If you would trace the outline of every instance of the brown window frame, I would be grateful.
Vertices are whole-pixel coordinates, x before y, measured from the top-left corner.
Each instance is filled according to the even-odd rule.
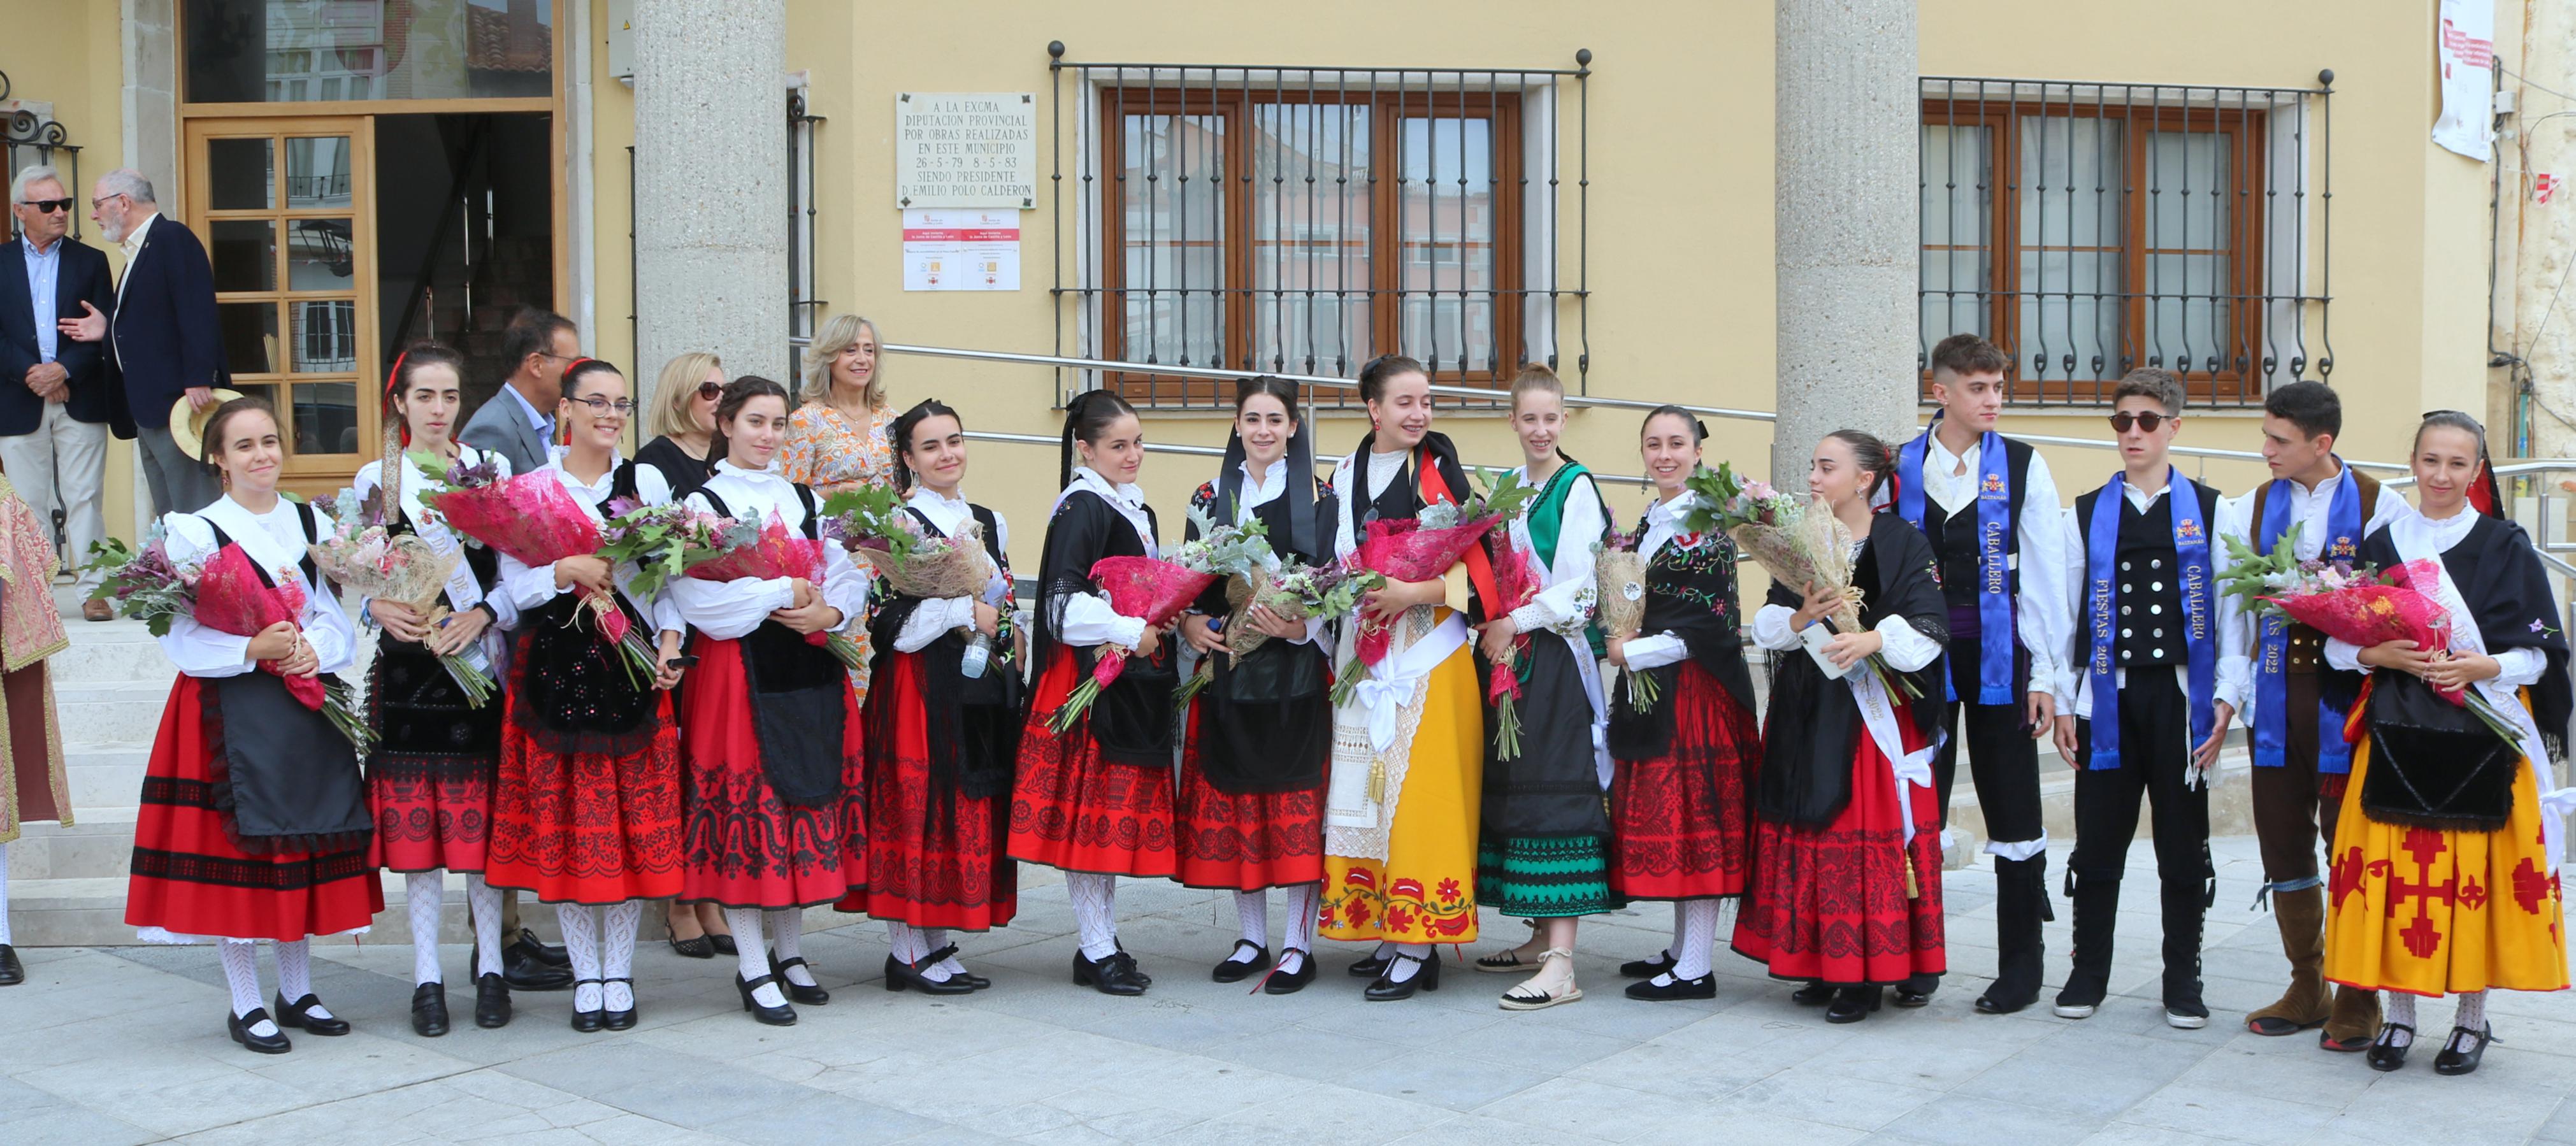
[[[2118,103],[2076,103],[1925,98],[1921,112],[1923,126],[1980,126],[1989,132],[1990,242],[1985,279],[1988,338],[2015,360],[2006,400],[2013,405],[2108,405],[2110,392],[2125,369],[2154,365],[2174,370],[2175,354],[2158,355],[2145,338],[2148,303],[2146,219],[2153,196],[2146,163],[2152,132],[2232,133],[2227,248],[2153,248],[2153,253],[2227,255],[2230,352],[2210,371],[2205,353],[2175,372],[2193,402],[2232,407],[2260,406],[2264,395],[2260,355],[2268,301],[2264,280],[2268,235],[2264,224],[2297,226],[2291,215],[2266,210],[2270,157],[2270,109]],[[2039,347],[2023,342],[2021,325],[2020,224],[2024,208],[2019,186],[2023,148],[2018,124],[2023,116],[2115,119],[2122,124],[2121,341],[2121,357],[2105,363],[2103,379],[2021,377]],[[1928,363],[1920,377],[1922,401],[1931,402]],[[2186,290],[2179,297],[2195,299],[2213,296]],[[2052,363],[2052,375],[2063,370],[2063,362]]]
[[[1369,106],[1370,168],[1376,173],[1390,158],[1400,172],[1404,153],[1400,127],[1407,118],[1490,120],[1493,276],[1488,287],[1463,293],[1470,301],[1481,296],[1491,304],[1494,359],[1486,370],[1461,370],[1446,352],[1431,374],[1436,384],[1504,390],[1527,359],[1524,332],[1526,304],[1523,97],[1519,92],[1340,92],[1248,87],[1179,90],[1164,87],[1105,85],[1097,91],[1097,169],[1112,186],[1124,166],[1126,115],[1219,115],[1226,125],[1222,172],[1229,189],[1222,211],[1224,261],[1221,363],[1189,363],[1245,372],[1332,373],[1334,364],[1319,354],[1311,372],[1299,354],[1278,364],[1256,359],[1256,298],[1254,210],[1260,195],[1233,192],[1253,185],[1254,148],[1242,145],[1253,107],[1262,104],[1328,104]],[[1406,240],[1404,225],[1402,180],[1372,176],[1369,190],[1369,281],[1350,293],[1368,292],[1371,347],[1352,347],[1350,370],[1401,339],[1403,304],[1411,296],[1460,298],[1459,291],[1403,291]],[[1114,188],[1098,196],[1098,320],[1102,359],[1127,362],[1125,195]],[[1145,372],[1103,371],[1100,382],[1141,407],[1210,407],[1231,400],[1231,386],[1217,381]],[[1318,406],[1356,404],[1347,391],[1314,394]],[[1447,245],[1468,248],[1463,225],[1458,243]],[[1435,253],[1432,274],[1436,285],[1440,266]],[[1435,339],[1444,353],[1457,344]],[[1277,293],[1324,295],[1300,290]]]

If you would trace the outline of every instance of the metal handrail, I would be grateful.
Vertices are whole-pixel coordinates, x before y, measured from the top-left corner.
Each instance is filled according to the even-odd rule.
[[[1339,377],[1143,363],[1067,356],[890,343],[879,346],[883,353],[1044,366],[1054,368],[1154,374],[1171,377],[1229,381],[1262,374],[1304,386],[1356,390],[1358,381]],[[1630,410],[1643,413],[1671,405],[1695,415],[1769,423],[1778,420],[1775,412],[1737,408],[1568,394],[1564,400],[1568,407]],[[2034,444],[2116,451],[2117,441],[2042,435],[2015,435],[2019,440]],[[2175,445],[2168,452],[2179,456],[2262,462],[2259,452]],[[1498,390],[1433,384],[1431,394],[1483,400],[1496,399]],[[2404,472],[2404,464],[2347,459],[2348,464],[2365,469]]]

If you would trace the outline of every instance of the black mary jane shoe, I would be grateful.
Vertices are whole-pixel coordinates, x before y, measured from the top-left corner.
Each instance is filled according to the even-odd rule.
[[[668,943],[672,950],[682,957],[694,959],[712,959],[717,953],[711,937],[704,934],[688,939],[669,938]]]
[[[1836,988],[1821,982],[1810,982],[1800,988],[1790,996],[1792,1002],[1801,1006],[1825,1006],[1833,1002],[1836,994]]]
[[[1439,987],[1441,964],[1436,957],[1419,957],[1399,953],[1389,962],[1388,975],[1382,975],[1363,991],[1366,1001],[1396,1001],[1410,999],[1418,991],[1436,991]],[[1389,977],[1397,962],[1410,962],[1417,965],[1416,973],[1399,983]]]
[[[786,975],[786,968],[793,966],[807,967],[809,977],[813,977],[810,965],[802,956],[781,960],[772,951],[770,959],[771,974],[779,983],[791,1003],[816,1006],[829,1004],[830,992],[817,983],[810,986],[797,984]]]
[[[1265,946],[1239,938],[1228,958],[1216,964],[1211,973],[1212,981],[1219,983],[1237,983],[1263,970],[1263,965],[1270,962],[1269,954]],[[1249,960],[1238,960],[1232,956],[1250,951]]]
[[[509,987],[500,974],[487,972],[476,980],[476,994],[474,1010],[474,1019],[477,1026],[486,1029],[496,1029],[506,1026],[512,1018],[512,1005]]]
[[[1874,986],[1837,988],[1826,1013],[1826,1022],[1840,1024],[1853,1023],[1865,1019],[1867,1015],[1880,1009],[1884,993],[1884,988]]]
[[[2437,1074],[2449,1076],[2467,1075],[2477,1070],[2487,1047],[2496,1040],[2490,1024],[2482,1024],[2482,1028],[2474,1031],[2457,1025],[2434,1060],[2434,1069]]]
[[[1713,999],[1716,993],[1713,973],[1690,979],[1683,979],[1672,976],[1670,972],[1659,972],[1666,981],[1660,984],[1651,979],[1628,985],[1624,992],[1627,998],[1644,1001],[1665,1001],[1689,999]]]
[[[548,966],[568,969],[571,965],[568,951],[563,945],[547,945],[530,929],[522,927],[512,948],[523,950],[532,958]]]
[[[0,942],[0,986],[17,985],[24,982],[25,974],[23,966],[12,945]]]
[[[582,1010],[578,1006],[578,987],[584,985],[601,986],[604,1004],[604,986],[601,980],[577,980],[574,984],[576,1000],[569,1022],[573,1030],[584,1033],[593,1033],[603,1029],[605,1022],[605,1009]]]
[[[551,991],[568,989],[573,986],[574,976],[568,967],[559,967],[545,962],[516,942],[504,948],[502,965],[497,971],[511,989],[529,991]],[[480,967],[478,953],[470,960],[470,971],[479,980],[486,971]]]
[[[1347,968],[1347,972],[1352,978],[1376,979],[1384,975],[1391,959],[1374,953],[1353,963]]]
[[[352,1030],[351,1024],[342,1018],[317,1016],[310,1013],[312,1009],[323,1006],[316,995],[308,993],[291,1003],[283,999],[282,994],[276,1000],[277,1021],[282,1028],[302,1029],[315,1036],[334,1037],[346,1035]]]
[[[762,1024],[776,1026],[791,1026],[796,1024],[797,1016],[792,1006],[784,1004],[774,1007],[759,1004],[753,996],[761,986],[776,983],[775,977],[767,975],[746,982],[737,971],[735,982],[745,1011],[753,1014],[756,1020]]]
[[[2366,1053],[2366,1062],[2374,1071],[2393,1072],[2404,1066],[2416,1035],[2415,1028],[2406,1024],[2390,1022],[2384,1024]],[[2391,1038],[2397,1031],[2404,1031],[2408,1037],[2408,1042],[2402,1045],[2395,1044]]]
[[[1262,982],[1263,993],[1273,995],[1288,995],[1301,991],[1313,982],[1316,976],[1316,961],[1311,952],[1293,948],[1283,949],[1280,963],[1284,964],[1289,956],[1297,956],[1301,965],[1295,972],[1280,971],[1275,965]]]
[[[263,1008],[256,1008],[247,1015],[227,1014],[228,1031],[233,1040],[253,1052],[272,1055],[288,1053],[293,1046],[281,1028],[275,1033],[264,1035],[253,1033],[250,1028],[264,1021],[271,1021],[271,1015]]]
[[[1631,960],[1624,963],[1618,968],[1620,976],[1637,979],[1650,979],[1672,972],[1677,966],[1677,957],[1669,951],[1664,951],[1652,960]]]
[[[433,982],[418,985],[412,998],[410,1017],[411,1025],[417,1035],[427,1038],[441,1037],[449,1033],[451,1025],[443,983]]]
[[[909,989],[930,995],[955,995],[973,993],[977,988],[963,976],[953,975],[944,980],[932,980],[921,974],[920,967],[936,965],[956,949],[952,946],[926,956],[917,964],[907,963],[888,954],[884,968],[885,989],[891,993]]]
[[[1133,956],[1121,949],[1105,960],[1093,961],[1076,949],[1071,976],[1076,985],[1091,986],[1102,993],[1117,996],[1139,996],[1145,993],[1152,980],[1139,969]]]
[[[1911,1009],[1924,1007],[1930,1003],[1939,984],[1938,978],[1930,976],[1914,976],[1900,982],[1892,990],[1890,1000],[1896,1007]]]
[[[633,1005],[634,983],[631,977],[602,979],[603,1009],[605,1005],[605,985],[609,983],[622,983],[628,986],[630,997],[630,1005],[622,1010],[602,1010],[601,1015],[602,1025],[606,1030],[621,1031],[633,1028],[637,1022],[637,1011]]]
[[[731,933],[711,933],[706,936],[717,953],[726,956],[735,956],[739,954],[737,942]]]

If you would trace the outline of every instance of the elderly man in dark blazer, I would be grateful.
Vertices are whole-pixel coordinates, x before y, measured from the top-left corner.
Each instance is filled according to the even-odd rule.
[[[184,224],[160,214],[152,184],[133,169],[119,169],[98,178],[91,200],[92,215],[107,239],[120,243],[126,263],[110,313],[86,308],[82,317],[63,321],[63,332],[83,342],[110,341],[110,360],[123,378],[122,396],[136,429],[145,476],[156,514],[200,509],[220,495],[220,487],[195,459],[182,454],[167,428],[172,407],[183,395],[195,410],[213,405],[212,390],[227,381],[209,260],[203,244]]]
[[[113,279],[104,253],[67,237],[75,201],[57,169],[41,164],[22,168],[11,182],[11,202],[20,237],[0,248],[0,461],[50,540],[53,508],[60,501],[69,551],[62,562],[67,569],[83,563],[89,546],[105,535],[101,496],[109,422],[122,409],[111,390],[116,384],[102,346],[63,336],[60,322],[113,306]],[[111,616],[105,601],[84,601],[84,615],[95,622]],[[103,574],[93,571],[79,574],[82,589],[94,588]]]

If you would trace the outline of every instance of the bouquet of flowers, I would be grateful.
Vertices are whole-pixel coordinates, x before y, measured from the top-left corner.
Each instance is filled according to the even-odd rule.
[[[602,540],[598,555],[609,562],[633,562],[639,571],[631,583],[634,593],[650,596],[671,578],[717,556],[733,544],[746,540],[750,531],[747,526],[733,537],[735,523],[678,502],[651,507],[620,498],[607,505],[611,515],[599,527]]]
[[[1833,513],[1811,508],[1803,499],[1780,493],[1766,482],[1741,480],[1726,462],[1714,469],[1700,468],[1685,483],[1695,502],[1678,523],[1687,532],[1723,531],[1741,550],[1753,556],[1774,580],[1797,589],[1816,584],[1843,595],[1843,604],[1829,617],[1838,632],[1860,632],[1859,595],[1852,583],[1850,532]],[[1866,662],[1885,686],[1918,700],[1922,693],[1910,680],[1894,671],[1879,654],[1872,654]]]
[[[2404,639],[2447,658],[2450,647],[2450,616],[2431,591],[2442,575],[2437,559],[2427,558],[2406,563],[2383,574],[2370,565],[2295,558],[2299,524],[2294,524],[2268,555],[2255,553],[2252,546],[2232,535],[2223,537],[2232,563],[2228,575],[2219,579],[2222,591],[2239,598],[2259,616],[2279,616],[2316,629],[2328,637],[2362,648]],[[2436,695],[2466,708],[2509,744],[2518,742],[2517,726],[2472,688],[2454,692],[2436,689]]]
[[[1122,616],[1138,618],[1149,628],[1167,624],[1216,581],[1216,574],[1157,558],[1113,556],[1100,559],[1090,570],[1090,578],[1099,585],[1113,610]],[[1050,729],[1059,736],[1073,728],[1104,689],[1122,674],[1128,652],[1113,648],[1101,650],[1091,675],[1080,683],[1049,720]]]
[[[409,456],[425,475],[448,488],[421,493],[422,505],[457,532],[533,568],[567,557],[597,555],[603,543],[600,528],[553,475],[537,471],[502,479],[494,465],[464,467],[417,451]],[[629,666],[648,680],[656,673],[656,651],[608,593],[584,592],[583,602],[600,639],[620,648]]]
[[[1495,712],[1494,746],[1498,760],[1519,758],[1521,725],[1517,713],[1517,702],[1523,693],[1523,674],[1531,634],[1522,630],[1514,634],[1509,662],[1495,665],[1487,680],[1487,703]],[[1522,552],[1512,544],[1507,530],[1496,528],[1486,539],[1500,606],[1506,614],[1530,602],[1544,586],[1543,577]]]
[[[331,509],[332,534],[307,547],[318,568],[334,582],[361,595],[409,606],[434,627],[451,615],[440,599],[446,583],[461,560],[461,554],[442,554],[417,533],[393,534],[386,527],[385,490],[381,487],[363,500],[349,487],[335,495]],[[494,681],[478,663],[480,649],[470,645],[466,653],[442,655],[439,662],[464,692],[470,707],[481,708],[495,692]]]
[[[980,521],[968,520],[954,537],[944,537],[922,527],[890,487],[862,486],[831,495],[822,505],[824,536],[841,544],[856,559],[866,562],[885,585],[900,595],[922,599],[980,597],[996,570],[984,548]]]
[[[717,519],[719,547],[701,560],[685,566],[684,574],[691,578],[716,581],[793,577],[806,579],[819,589],[825,579],[826,553],[824,540],[805,538],[789,530],[775,512],[764,526],[736,519]],[[841,633],[818,631],[804,635],[807,644],[826,649],[852,671],[863,668],[866,660],[855,640]]]
[[[1479,471],[1488,488],[1458,504],[1438,503],[1425,507],[1416,518],[1372,521],[1350,560],[1358,572],[1372,579],[1358,589],[1363,593],[1388,580],[1414,582],[1439,579],[1491,530],[1508,522],[1537,491],[1509,471]],[[1364,669],[1381,661],[1388,650],[1392,636],[1384,629],[1363,623],[1357,639],[1355,657],[1339,671],[1330,703],[1338,706],[1347,704]]]
[[[1635,638],[1641,629],[1646,600],[1646,562],[1640,550],[1642,536],[1613,530],[1593,546],[1598,594],[1597,619],[1605,635],[1622,639]],[[1628,678],[1629,697],[1633,708],[1640,713],[1651,711],[1659,695],[1652,677],[1642,673],[1629,673]],[[1617,670],[1613,668],[1611,682],[1615,684]]]
[[[1252,577],[1275,578],[1282,563],[1266,541],[1266,526],[1256,518],[1247,526],[1215,525],[1203,510],[1192,505],[1187,516],[1199,536],[1176,547],[1168,559],[1186,569],[1228,578],[1229,600],[1237,586],[1248,585]],[[1213,679],[1213,658],[1203,659],[1198,671],[1175,691],[1175,704],[1185,711],[1190,700]],[[1249,629],[1229,628],[1227,646],[1230,655],[1240,655],[1259,644],[1264,635],[1251,631],[1252,640],[1238,651],[1233,642]]]
[[[200,564],[183,566],[170,559],[159,525],[146,532],[140,552],[113,538],[94,543],[86,567],[106,574],[91,599],[111,601],[122,616],[143,619],[155,637],[167,634],[173,617],[188,615],[204,626],[234,636],[252,637],[276,623],[299,624],[307,600],[292,572],[281,570],[272,589],[238,545],[227,545]],[[355,712],[348,686],[335,676],[289,676],[280,671],[278,660],[261,660],[257,667],[281,678],[288,692],[309,708],[320,711],[363,753],[369,748],[374,736]]]

